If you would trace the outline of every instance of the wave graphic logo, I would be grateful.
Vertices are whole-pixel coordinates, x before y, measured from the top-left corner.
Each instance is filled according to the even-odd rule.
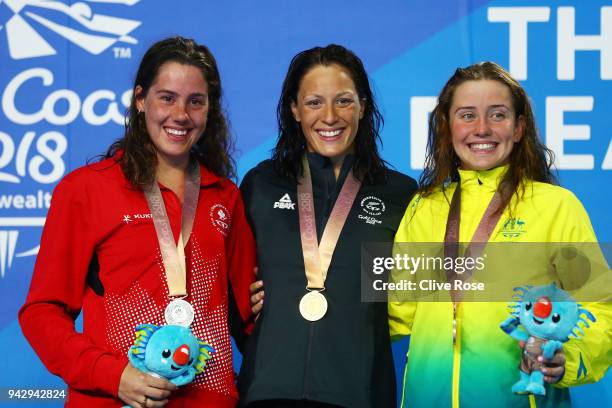
[[[68,5],[61,1],[51,0],[0,0],[0,8],[6,6],[13,13],[4,26],[0,26],[0,30],[5,30],[8,42],[8,47],[11,58],[17,60],[54,55],[58,53],[34,27],[42,26],[94,55],[100,54],[118,42],[137,44],[137,40],[128,34],[141,25],[139,21],[94,13],[89,3],[100,3],[132,6],[141,0],[89,0]]]

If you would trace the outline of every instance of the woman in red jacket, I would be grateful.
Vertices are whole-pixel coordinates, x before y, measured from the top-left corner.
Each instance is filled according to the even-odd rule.
[[[67,406],[107,407],[129,405],[133,407],[189,406],[210,407],[234,407],[237,401],[228,328],[229,303],[233,300],[243,323],[250,317],[248,285],[253,281],[254,244],[238,189],[227,177],[233,176],[226,122],[220,106],[221,88],[220,79],[214,58],[206,47],[177,36],[156,43],[144,55],[135,80],[125,135],[111,146],[104,160],[78,169],[66,176],[56,188],[45,226],[29,294],[19,316],[23,332],[47,368],[64,379],[69,388]],[[193,334],[216,349],[204,374],[180,389],[169,382],[140,372],[128,362],[127,351],[134,340],[134,327],[144,323],[162,325],[166,323],[190,326]],[[173,306],[183,304],[187,319],[174,322]],[[83,311],[83,333],[76,332],[73,320]]]

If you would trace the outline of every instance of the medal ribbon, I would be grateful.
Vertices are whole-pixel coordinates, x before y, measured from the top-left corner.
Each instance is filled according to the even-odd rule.
[[[491,235],[501,216],[502,210],[495,213],[501,203],[501,194],[498,188],[488,205],[470,242],[465,252],[465,256],[477,257],[481,255],[487,242]],[[461,182],[459,181],[452,197],[445,233],[445,245],[444,247],[445,257],[450,257],[454,260],[458,257],[459,243],[459,235],[461,204]],[[463,274],[458,274],[453,270],[447,272],[447,280],[460,279],[465,281],[471,277],[473,270],[468,268]],[[459,301],[462,294],[451,291],[454,302]]]
[[[352,170],[348,174],[335,203],[329,218],[324,229],[320,244],[318,244],[311,173],[306,155],[302,157],[303,167],[303,176],[299,178],[297,187],[300,230],[300,234],[307,281],[307,289],[322,290],[325,282],[332,256],[342,230],[360,187],[362,183],[354,178]]]
[[[154,182],[144,193],[153,219],[164,266],[169,296],[186,296],[186,268],[184,247],[189,239],[193,225],[200,189],[200,172],[198,163],[191,163],[186,177],[184,199],[182,210],[181,231],[176,245],[158,182]]]

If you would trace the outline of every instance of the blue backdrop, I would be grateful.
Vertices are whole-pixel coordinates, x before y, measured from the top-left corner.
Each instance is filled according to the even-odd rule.
[[[141,55],[152,42],[177,33],[207,44],[218,59],[225,89],[225,104],[235,137],[240,175],[267,156],[276,139],[275,106],[290,57],[304,49],[333,42],[350,47],[362,58],[371,76],[385,119],[383,156],[399,170],[417,178],[423,162],[427,116],[441,87],[456,67],[491,59],[509,69],[524,85],[532,99],[543,141],[556,152],[561,184],[575,192],[589,212],[600,241],[611,242],[612,232],[609,213],[612,148],[609,119],[612,108],[612,3],[596,0],[582,1],[386,0],[377,2],[313,0],[306,3],[283,1],[251,2],[184,1],[171,3],[161,0],[0,0],[0,85],[2,112],[0,116],[0,343],[4,352],[0,354],[0,387],[57,387],[63,383],[47,373],[21,335],[15,315],[25,298],[52,190],[63,175],[105,150],[112,140],[121,136],[124,111],[129,102],[130,88]],[[612,374],[597,384],[572,389],[576,406],[612,405]],[[395,344],[397,368],[402,369],[407,342]]]

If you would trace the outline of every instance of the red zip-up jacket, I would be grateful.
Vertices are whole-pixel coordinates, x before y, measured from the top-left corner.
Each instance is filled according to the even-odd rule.
[[[66,176],[56,187],[42,236],[40,249],[26,302],[19,312],[19,320],[24,334],[49,371],[63,378],[68,386],[67,407],[113,407],[124,405],[117,397],[120,378],[127,363],[127,350],[134,342],[134,327],[140,323],[164,324],[164,310],[169,301],[162,259],[151,215],[143,192],[132,188],[113,158],[78,169]],[[169,407],[234,407],[237,401],[228,324],[229,296],[233,296],[242,321],[250,321],[249,286],[254,280],[255,253],[253,236],[246,220],[239,191],[231,181],[217,176],[200,165],[201,189],[193,228],[185,250],[187,267],[187,299],[195,308],[195,320],[191,327],[194,334],[211,345],[216,351],[203,374],[171,395]],[[181,203],[171,190],[160,185],[170,223],[176,241],[181,227]],[[83,311],[83,334],[75,330],[74,319]]]

